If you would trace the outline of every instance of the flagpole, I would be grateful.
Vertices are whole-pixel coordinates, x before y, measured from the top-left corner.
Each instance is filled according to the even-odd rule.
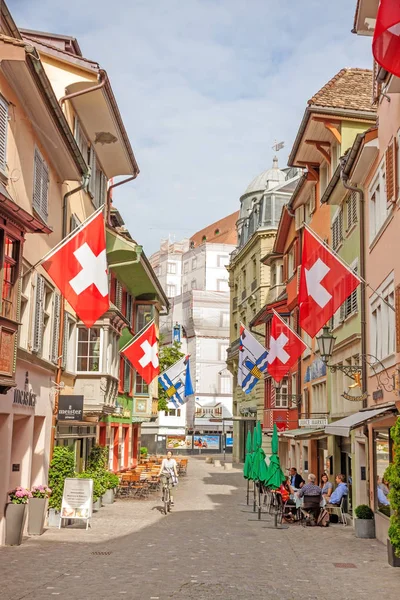
[[[329,246],[327,244],[325,240],[324,240],[303,221],[304,228],[331,253],[351,274],[357,278],[362,282],[375,294],[390,308],[395,312],[395,307],[388,302],[379,292],[375,289],[362,277],[357,273],[355,273],[353,268],[345,262],[341,256]]]
[[[79,227],[70,232],[70,233],[59,242],[47,253],[38,261],[33,265],[25,272],[24,271],[24,276],[29,273],[41,264],[47,260],[63,246],[70,241],[70,239],[78,234],[84,226],[88,225],[98,214],[104,210],[104,204],[100,207],[79,225]]]

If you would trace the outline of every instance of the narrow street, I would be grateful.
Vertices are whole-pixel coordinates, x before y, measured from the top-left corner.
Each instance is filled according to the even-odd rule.
[[[25,539],[21,546],[0,548],[0,600],[46,600],[54,597],[84,600],[107,600],[121,596],[138,600],[194,599],[259,600],[267,598],[292,599],[336,599],[380,598],[384,581],[386,598],[397,598],[400,574],[387,564],[386,549],[376,540],[356,540],[352,528],[335,525],[327,529],[292,526],[287,530],[275,531],[265,527],[272,521],[249,521],[254,515],[244,513],[245,482],[239,469],[226,470],[206,464],[203,458],[190,458],[187,477],[180,480],[174,512],[166,517],[160,513],[161,503],[158,497],[142,501],[120,500],[96,513],[89,531],[79,529],[47,530],[42,537]]]

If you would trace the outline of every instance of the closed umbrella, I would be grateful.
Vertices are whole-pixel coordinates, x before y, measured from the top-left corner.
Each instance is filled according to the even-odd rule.
[[[268,487],[273,490],[279,489],[279,488],[286,478],[281,468],[278,453],[278,445],[279,445],[277,428],[276,424],[274,424],[272,440],[271,446],[272,454],[270,458],[270,462],[266,478],[264,484]]]
[[[248,431],[246,443],[246,454],[245,461],[243,469],[243,473],[245,478],[248,479],[250,478],[251,469],[252,467],[253,457],[252,436],[250,431]]]

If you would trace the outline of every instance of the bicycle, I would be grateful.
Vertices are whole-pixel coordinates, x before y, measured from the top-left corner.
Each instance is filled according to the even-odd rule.
[[[164,506],[164,514],[167,515],[169,511],[170,513],[171,511],[171,506],[170,485],[170,477],[166,476],[164,476],[162,491],[163,489],[163,495],[162,495]]]

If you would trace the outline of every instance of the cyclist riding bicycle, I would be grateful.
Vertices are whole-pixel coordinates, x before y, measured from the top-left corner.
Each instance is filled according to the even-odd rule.
[[[162,487],[168,485],[170,492],[170,504],[174,506],[173,497],[171,493],[172,486],[178,482],[177,467],[176,460],[172,456],[172,452],[169,450],[167,453],[167,458],[163,459],[158,476],[161,477]]]

